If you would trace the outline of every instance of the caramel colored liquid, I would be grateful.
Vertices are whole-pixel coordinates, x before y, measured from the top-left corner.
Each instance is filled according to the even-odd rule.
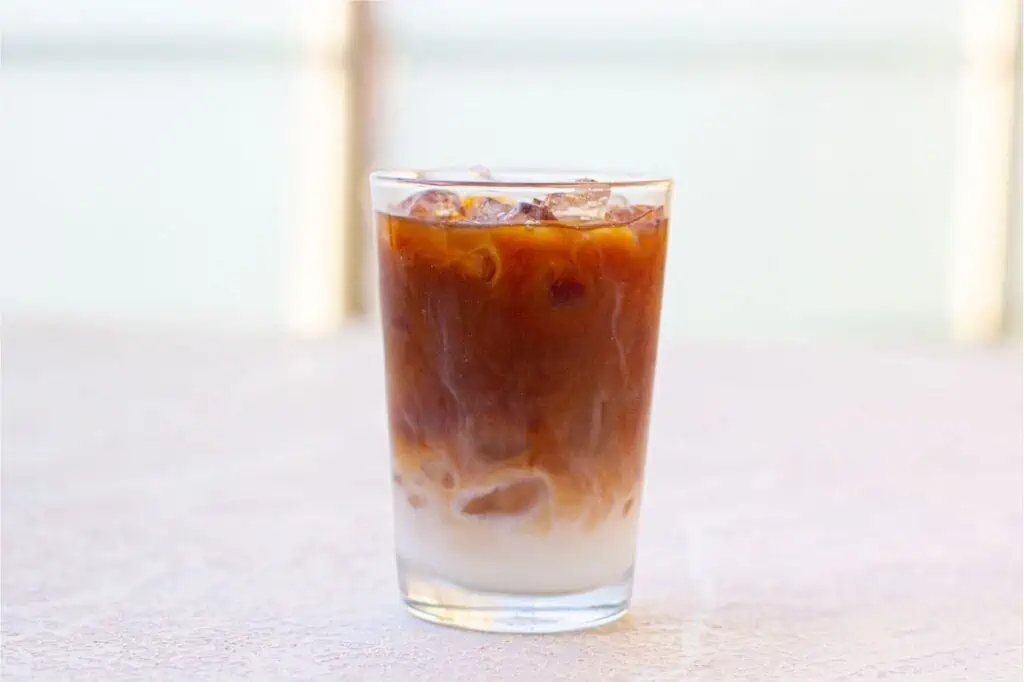
[[[587,228],[564,225],[445,225],[378,213],[379,256],[389,414],[396,479],[423,476],[446,504],[474,517],[512,515],[532,509],[542,496],[545,511],[537,519],[546,526],[563,519],[592,525],[612,514],[630,514],[642,476],[657,343],[667,232],[666,220],[636,230],[625,225]],[[487,490],[494,492],[465,500],[458,496],[464,490]],[[418,493],[408,497],[413,507],[426,503]],[[510,479],[521,483],[501,489]]]

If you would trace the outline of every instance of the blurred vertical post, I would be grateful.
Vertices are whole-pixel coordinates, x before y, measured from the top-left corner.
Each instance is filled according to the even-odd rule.
[[[1022,44],[1024,29],[1024,16],[1018,16],[1017,27],[1016,52],[1014,63],[1016,87],[1010,183],[1011,188],[1010,205],[1010,224],[1007,259],[1006,298],[1006,316],[1004,327],[1007,335],[1019,340],[1024,334],[1024,305],[1022,301],[1022,263],[1024,259],[1022,235],[1022,200],[1024,200],[1024,173],[1022,167],[1024,160],[1024,131],[1021,126],[1024,121],[1024,104],[1022,100],[1024,88],[1024,67],[1022,63],[1024,55],[1024,48]]]
[[[963,342],[987,342],[1000,338],[1004,332],[1008,268],[1007,250],[1010,221],[1012,146],[1015,94],[1018,83],[1014,68],[1020,16],[1018,0],[971,0],[963,3],[965,60],[961,91],[955,188],[955,210],[952,248],[951,317],[953,339]]]
[[[308,3],[301,22],[303,59],[298,91],[298,219],[293,235],[287,327],[304,335],[320,335],[338,330],[345,320],[364,314],[366,308],[363,287],[364,256],[364,205],[370,97],[369,86],[372,37],[370,1],[322,0]]]
[[[364,291],[367,250],[366,244],[368,205],[368,170],[372,97],[372,72],[375,34],[372,11],[374,3],[370,0],[355,0],[348,3],[352,31],[348,52],[348,67],[352,83],[349,101],[349,127],[348,182],[346,186],[348,212],[345,217],[347,244],[344,276],[346,284],[343,304],[345,316],[361,316],[367,313],[367,297]]]

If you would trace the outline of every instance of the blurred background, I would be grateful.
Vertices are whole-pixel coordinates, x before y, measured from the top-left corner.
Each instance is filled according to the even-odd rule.
[[[666,169],[677,179],[662,329],[667,336],[710,342],[992,342],[1021,335],[1020,10],[1017,0],[638,0],[598,3],[563,0],[397,0],[374,2],[259,0],[6,0],[0,12],[3,33],[0,95],[0,308],[9,315],[175,325],[274,329],[309,335],[327,334],[376,315],[374,258],[365,208],[367,172],[372,168],[465,165]]]

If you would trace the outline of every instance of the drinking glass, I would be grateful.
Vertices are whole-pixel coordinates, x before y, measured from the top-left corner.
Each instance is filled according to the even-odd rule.
[[[671,180],[666,177],[581,171],[520,171],[476,169],[374,172],[370,179],[377,239],[393,482],[396,546],[400,588],[409,611],[423,619],[469,629],[502,632],[554,632],[592,627],[621,617],[629,606],[655,364],[667,240]]]

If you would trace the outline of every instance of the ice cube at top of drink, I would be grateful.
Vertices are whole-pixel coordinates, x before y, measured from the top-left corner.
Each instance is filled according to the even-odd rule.
[[[655,228],[664,218],[664,207],[641,204],[615,206],[605,212],[604,219],[606,223],[629,225],[636,228]]]
[[[429,189],[411,195],[404,200],[395,207],[399,214],[413,218],[426,220],[455,221],[463,219],[462,204],[458,194],[447,190]]]
[[[462,199],[463,213],[468,222],[481,223],[501,223],[506,222],[506,216],[515,210],[515,203],[494,197],[486,196],[469,196]]]
[[[580,185],[568,191],[551,193],[546,196],[543,204],[558,218],[581,218],[595,220],[601,220],[611,195],[611,189],[609,185],[600,183],[589,179],[579,179]]]
[[[395,215],[433,222],[486,226],[509,225],[529,225],[545,223],[559,223],[568,226],[592,227],[601,224],[635,224],[639,227],[656,227],[664,217],[663,207],[644,204],[630,204],[622,195],[612,194],[608,185],[599,183],[583,184],[568,191],[553,192],[530,200],[516,200],[505,196],[469,195],[463,197],[450,190],[428,189],[411,195],[398,204],[391,207]]]

